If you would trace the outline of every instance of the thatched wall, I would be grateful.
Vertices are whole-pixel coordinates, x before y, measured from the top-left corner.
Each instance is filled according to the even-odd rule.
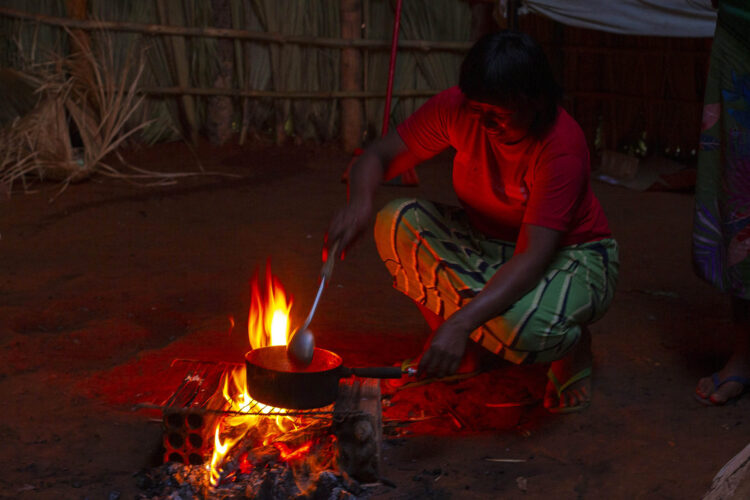
[[[270,134],[280,140],[287,136],[326,142],[340,137],[340,47],[323,44],[284,43],[210,36],[165,36],[125,31],[112,31],[113,57],[122,65],[135,46],[147,46],[147,65],[139,86],[148,96],[135,120],[155,120],[140,133],[145,141],[186,138],[205,131],[214,91],[233,90],[231,127],[241,140],[253,134]],[[697,145],[709,40],[617,35],[566,27],[534,15],[520,17],[520,28],[538,38],[545,46],[567,92],[566,106],[582,124],[592,147],[622,149],[646,131],[651,151],[676,150],[689,154]],[[224,4],[230,11],[223,22],[238,30],[301,38],[335,40],[341,36],[339,0],[166,0],[127,2],[86,0],[89,19],[153,25],[173,25],[197,28],[217,26],[216,6]],[[453,0],[405,0],[401,22],[402,47],[397,58],[391,123],[400,122],[433,92],[455,84],[462,54],[471,37],[472,8],[469,2]],[[360,45],[364,73],[361,95],[378,94],[362,100],[365,117],[362,133],[364,138],[380,135],[395,1],[362,0],[363,39],[383,42],[371,49]],[[0,66],[26,69],[48,57],[49,52],[68,53],[70,44],[65,29],[0,15],[0,27],[8,36],[0,40]],[[0,6],[61,17],[68,15],[62,2],[51,0],[2,0]],[[460,43],[450,50],[411,50],[417,40]],[[398,93],[422,88],[415,98]],[[230,52],[219,45],[230,39]],[[97,43],[99,33],[94,29],[91,43]]]
[[[234,42],[232,88],[259,91],[325,92],[339,90],[340,49],[289,43],[273,43],[239,40]],[[117,31],[112,33],[115,57],[124,60],[136,44],[148,46],[148,66],[141,80],[141,88],[208,89],[214,87],[221,62],[217,38],[192,36],[153,36]],[[331,140],[338,136],[338,99],[313,99],[255,98],[234,98],[235,117],[233,123],[238,133],[284,133],[304,139]],[[262,31],[284,35],[307,35],[311,37],[335,38],[340,37],[339,0],[227,0],[231,8],[231,28],[255,32]],[[163,0],[131,2],[111,2],[104,0],[88,0],[89,19],[98,20],[193,27],[211,27],[215,21],[211,0]],[[468,41],[471,15],[468,3],[452,1],[411,0],[404,3],[401,39]],[[189,136],[193,129],[205,129],[207,97],[160,95],[152,93],[143,107],[143,118],[156,119],[142,134],[148,142]],[[69,49],[64,29],[0,16],[3,31],[9,35],[0,54],[0,65],[24,69],[46,57],[49,52],[66,53]],[[400,51],[397,62],[393,89],[439,89],[454,83],[460,58],[455,52],[419,53]],[[385,41],[390,39],[393,22],[393,6],[386,0],[363,0],[363,38]],[[365,78],[362,90],[385,94],[389,54],[385,46],[375,50],[363,50]],[[24,11],[65,17],[65,9],[56,1],[4,0],[0,5]],[[364,99],[366,120],[363,132],[378,133],[382,123],[384,98]],[[401,121],[425,98],[396,98],[393,102],[393,121]]]

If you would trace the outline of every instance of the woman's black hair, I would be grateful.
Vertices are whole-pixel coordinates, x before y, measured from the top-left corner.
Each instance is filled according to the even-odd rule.
[[[505,30],[483,36],[470,49],[461,66],[459,80],[459,88],[468,99],[508,107],[526,99],[540,106],[540,110],[531,130],[532,135],[541,136],[553,124],[557,116],[557,107],[562,97],[562,90],[556,81],[545,53],[536,41],[527,34],[509,30]]]

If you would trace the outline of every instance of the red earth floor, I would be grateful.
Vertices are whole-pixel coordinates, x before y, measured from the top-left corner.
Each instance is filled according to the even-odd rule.
[[[168,366],[176,358],[240,362],[249,345],[245,334],[251,277],[270,257],[273,270],[295,301],[292,318],[301,323],[316,291],[322,237],[329,218],[346,197],[340,175],[349,157],[330,146],[258,146],[214,148],[203,145],[196,151],[205,169],[233,176],[201,175],[163,187],[137,187],[116,180],[97,178],[69,187],[52,202],[59,186],[41,185],[36,193],[15,195],[0,202],[0,382],[4,410],[0,414],[0,499],[131,498],[139,492],[132,474],[159,461],[161,429],[153,414],[133,409],[140,402],[159,402],[175,387]],[[748,443],[750,427],[746,421],[750,398],[721,408],[702,407],[691,396],[697,379],[719,367],[727,351],[722,341],[728,315],[727,300],[691,274],[690,248],[693,197],[690,193],[640,192],[598,183],[594,184],[622,249],[620,283],[610,312],[592,327],[595,368],[592,408],[582,414],[549,416],[536,404],[507,408],[503,403],[538,400],[544,387],[544,367],[506,367],[454,386],[429,386],[396,394],[386,412],[397,417],[420,411],[415,401],[440,401],[427,410],[440,415],[384,443],[383,476],[395,486],[378,488],[373,498],[671,498],[700,498],[721,466]],[[415,306],[394,290],[369,233],[335,270],[312,326],[320,346],[341,354],[348,365],[393,364],[418,353],[428,331]],[[378,204],[398,196],[421,196],[451,202],[450,158],[442,157],[419,167],[419,187],[388,186],[379,191]],[[172,171],[197,171],[195,156],[176,142],[132,152],[129,159],[140,166]]]

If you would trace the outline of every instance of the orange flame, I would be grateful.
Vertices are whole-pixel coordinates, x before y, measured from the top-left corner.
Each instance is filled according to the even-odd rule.
[[[227,404],[227,409],[238,414],[229,414],[220,420],[215,429],[214,450],[209,466],[210,484],[215,487],[221,479],[220,468],[227,454],[244,436],[249,429],[259,424],[262,419],[270,420],[274,413],[273,425],[267,430],[263,440],[264,445],[272,444],[280,450],[282,460],[295,460],[305,455],[312,444],[303,445],[296,450],[282,449],[274,440],[284,433],[296,428],[296,420],[284,414],[285,410],[265,405],[252,399],[247,389],[245,368],[233,370],[224,378],[222,392]],[[251,282],[251,302],[248,320],[248,333],[250,345],[254,348],[265,347],[271,345],[285,345],[289,336],[289,315],[292,304],[278,278],[271,273],[270,262],[266,265],[265,288],[260,286],[257,272]],[[221,428],[232,429],[232,437],[226,436],[222,439]],[[239,461],[239,465],[242,470],[247,467],[247,458],[243,456]],[[241,414],[250,410],[253,414]]]
[[[251,281],[251,301],[248,320],[248,330],[249,342],[252,348],[265,347],[271,345],[286,345],[289,335],[289,315],[292,305],[292,297],[287,298],[285,291],[278,278],[271,273],[270,260],[266,266],[265,289],[261,288],[257,272]]]

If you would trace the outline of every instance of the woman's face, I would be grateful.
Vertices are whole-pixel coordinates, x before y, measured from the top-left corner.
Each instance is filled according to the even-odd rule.
[[[511,144],[519,142],[527,136],[536,116],[536,112],[532,105],[525,105],[514,107],[501,106],[467,99],[466,104],[467,111],[478,119],[488,135],[504,144]]]

